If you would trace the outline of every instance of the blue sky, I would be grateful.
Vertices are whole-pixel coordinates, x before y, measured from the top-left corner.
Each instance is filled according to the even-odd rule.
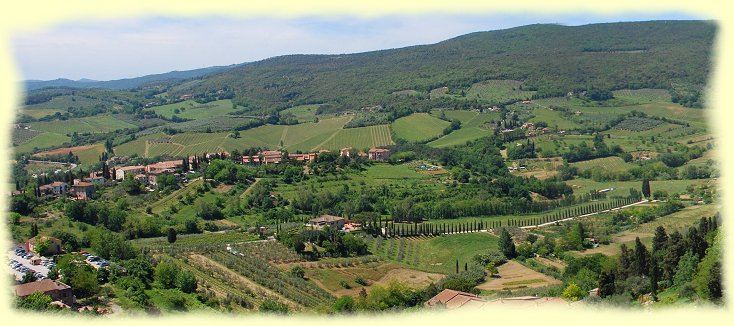
[[[330,54],[349,53],[434,43],[471,32],[502,29],[537,23],[556,23],[568,25],[624,21],[702,19],[706,18],[678,12],[655,13],[621,13],[610,15],[580,13],[564,15],[542,15],[523,13],[466,14],[394,15],[373,18],[312,16],[293,18],[262,17],[246,18],[211,16],[193,18],[175,17],[146,17],[126,20],[70,22],[44,30],[15,35],[12,44],[14,56],[23,79],[89,78],[99,80],[126,78],[171,71],[255,61],[286,54]]]

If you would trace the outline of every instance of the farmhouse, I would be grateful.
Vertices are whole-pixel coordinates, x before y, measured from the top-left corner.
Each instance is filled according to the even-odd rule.
[[[78,199],[86,200],[91,198],[94,193],[94,184],[87,182],[80,181],[75,183],[72,187],[72,192],[76,197]]]
[[[81,180],[87,182],[97,185],[103,185],[105,181],[105,178],[103,177],[101,172],[90,172],[89,177],[85,178]]]
[[[304,154],[289,154],[288,156],[290,160],[292,160],[302,162],[308,162],[312,161],[316,159],[317,155],[316,153],[306,153]]]
[[[157,181],[158,177],[165,174],[169,174],[174,173],[174,170],[170,169],[167,169],[163,170],[157,170],[153,172],[149,172],[147,176],[147,181],[146,183],[150,185],[157,185]]]
[[[329,215],[323,215],[318,218],[310,219],[305,226],[314,229],[320,229],[324,227],[328,226],[334,229],[341,230],[344,226],[346,222],[345,218]]]
[[[66,305],[70,305],[74,303],[74,298],[71,287],[65,284],[49,279],[44,279],[42,280],[23,284],[15,286],[15,295],[21,298],[28,296],[36,292],[39,292],[50,296],[55,301],[60,301]]]
[[[371,148],[368,152],[368,158],[371,160],[381,161],[385,161],[389,158],[390,152],[388,149],[375,148]]]
[[[68,190],[68,184],[64,182],[59,182],[57,181],[50,184],[41,186],[39,188],[42,194],[49,194],[58,195],[66,193]]]
[[[344,148],[340,149],[340,156],[345,157],[350,157],[350,151],[353,149],[350,147],[346,147],[348,148]]]
[[[25,249],[30,252],[34,252],[41,255],[53,255],[57,254],[61,252],[61,240],[53,237],[47,236],[40,236],[40,235],[27,240],[24,244]],[[37,244],[48,241],[48,247],[42,252],[38,252]]]
[[[179,169],[183,166],[183,160],[175,160],[171,161],[164,161],[148,165],[144,168],[147,173],[155,173],[165,171],[171,171]]]
[[[473,294],[449,289],[446,289],[441,292],[424,303],[425,306],[430,307],[441,305],[445,306],[448,309],[454,309],[466,306],[480,306],[487,302],[487,301]]]
[[[123,180],[125,177],[125,175],[129,174],[136,175],[144,173],[146,170],[145,166],[138,165],[136,166],[126,166],[118,168],[115,171],[115,179],[119,181]]]

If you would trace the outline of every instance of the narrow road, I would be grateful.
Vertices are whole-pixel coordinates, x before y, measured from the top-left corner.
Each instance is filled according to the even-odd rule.
[[[254,187],[262,178],[255,178],[255,182],[252,183],[240,196],[240,198],[243,198],[251,192]]]
[[[519,228],[525,229],[529,229],[536,228],[544,226],[553,225],[558,222],[562,222],[572,220],[576,218],[590,216],[599,214],[605,212],[609,212],[619,210],[625,208],[634,206],[650,202],[651,201],[646,199],[638,202],[618,207],[607,210],[602,210],[602,211],[585,214],[577,216],[559,220],[532,226],[525,226]]]

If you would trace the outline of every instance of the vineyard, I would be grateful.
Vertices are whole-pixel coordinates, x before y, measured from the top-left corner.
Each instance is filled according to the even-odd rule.
[[[304,259],[294,251],[277,241],[255,241],[232,245],[231,248],[237,251],[256,256],[269,262],[278,263],[285,263],[300,262]]]
[[[427,144],[429,146],[439,148],[464,145],[466,142],[488,136],[492,134],[492,131],[476,127],[463,127],[459,129],[454,131],[449,134],[439,138]]]
[[[397,137],[413,142],[419,142],[428,140],[440,136],[445,128],[449,126],[449,122],[433,117],[426,113],[413,113],[415,114],[395,120],[391,126]]]
[[[352,147],[357,149],[361,149],[394,144],[390,132],[389,125],[377,125],[373,126],[343,129],[339,131],[317,148],[313,148],[314,150],[319,149],[327,149],[336,150],[347,147]]]
[[[307,281],[302,278],[291,275],[273,266],[263,259],[245,252],[219,250],[205,253],[205,256],[225,266],[240,275],[244,276],[258,284],[275,292],[301,305],[312,308],[331,302],[335,299],[332,295],[314,284]]]
[[[131,241],[134,246],[142,250],[160,250],[177,252],[182,251],[202,250],[213,246],[223,248],[225,244],[237,243],[255,241],[258,237],[240,232],[220,232],[218,233],[188,234],[184,235],[178,235],[176,241],[172,244],[167,242],[167,237],[147,238],[136,239]]]
[[[53,133],[72,135],[74,132],[81,133],[101,133],[113,131],[121,129],[136,128],[136,126],[121,120],[117,119],[110,115],[98,115],[96,116],[70,119],[63,121],[59,120],[46,122],[35,122],[30,124],[31,129]]]
[[[30,141],[35,137],[43,133],[43,132],[35,130],[27,129],[13,129],[12,136],[12,142],[14,146],[26,143]]]
[[[646,118],[638,117],[631,117],[622,121],[613,127],[616,129],[637,132],[648,130],[653,128],[663,123],[663,121],[655,119]]]

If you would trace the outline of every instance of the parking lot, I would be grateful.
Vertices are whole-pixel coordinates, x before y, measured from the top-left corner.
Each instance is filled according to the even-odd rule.
[[[49,268],[54,266],[50,260],[46,258],[42,258],[42,263],[38,265],[33,265],[30,260],[34,258],[40,258],[37,256],[26,258],[23,256],[27,254],[21,247],[13,247],[8,254],[8,267],[18,281],[22,279],[26,271],[33,271],[39,279],[47,277]]]

